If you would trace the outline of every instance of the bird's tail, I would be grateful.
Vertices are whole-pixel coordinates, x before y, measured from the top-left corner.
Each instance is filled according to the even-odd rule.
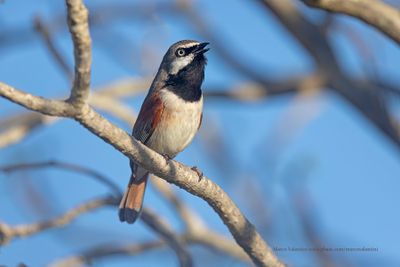
[[[146,186],[148,178],[148,175],[138,180],[132,175],[130,181],[122,199],[120,203],[119,210],[119,218],[121,222],[125,221],[130,224],[134,223],[140,215],[142,207]]]

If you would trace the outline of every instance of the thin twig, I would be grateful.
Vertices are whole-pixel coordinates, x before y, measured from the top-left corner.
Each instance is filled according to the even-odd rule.
[[[248,255],[233,241],[207,227],[200,217],[181,200],[172,189],[166,181],[155,177],[151,180],[155,187],[167,201],[169,201],[175,209],[184,223],[186,229],[185,234],[186,239],[201,244],[214,251],[216,250],[246,262],[250,261]]]
[[[70,81],[74,80],[73,79],[73,74],[65,59],[57,47],[53,40],[50,32],[46,24],[42,22],[41,18],[38,15],[34,20],[35,30],[39,33],[43,40],[50,54],[54,59],[57,64],[68,79]]]
[[[5,147],[19,142],[23,138],[30,133],[39,128],[43,125],[48,125],[56,121],[57,118],[44,115],[40,113],[27,112],[15,115],[12,115],[7,118],[0,120],[0,149]]]
[[[189,267],[193,266],[193,262],[192,258],[190,254],[185,247],[185,243],[181,239],[177,238],[177,236],[169,226],[169,225],[160,218],[153,212],[148,209],[144,209],[141,216],[141,220],[154,231],[159,234],[162,238],[175,252],[178,258],[181,267]]]
[[[107,186],[112,190],[116,197],[122,196],[122,193],[117,184],[116,184],[109,178],[103,175],[95,170],[79,165],[55,160],[50,161],[31,163],[24,163],[0,166],[0,172],[9,173],[17,171],[29,170],[33,169],[52,168],[57,168],[69,171],[76,172],[86,175]]]
[[[138,244],[125,245],[119,246],[114,244],[110,245],[102,245],[94,247],[77,255],[70,256],[63,259],[57,260],[52,262],[48,267],[76,267],[88,264],[92,264],[96,261],[106,258],[118,256],[133,256],[146,251],[161,248],[167,245],[164,240],[159,240],[155,241],[150,241]],[[215,249],[224,252],[230,251],[234,252],[228,254],[249,263],[249,259],[243,250],[238,250],[238,247],[232,247],[231,243],[226,243],[225,241],[215,237],[206,233],[202,233],[197,238],[186,233],[176,237],[186,244],[201,244],[215,252]],[[243,258],[237,256],[235,255],[243,255]]]
[[[3,245],[9,242],[15,238],[19,238],[29,236],[51,228],[62,227],[68,224],[73,220],[83,214],[104,206],[107,205],[115,205],[119,202],[119,198],[111,197],[103,197],[105,198],[100,198],[89,201],[75,207],[58,217],[45,221],[37,223],[12,226],[2,223],[0,223],[0,245]]]
[[[184,204],[182,200],[180,200],[167,182],[152,175],[151,181],[156,190],[160,193],[163,198],[169,202],[178,214],[181,220],[183,221],[186,231],[189,232],[195,231],[199,229],[204,229],[205,227],[204,223],[201,220],[188,206]]]
[[[78,255],[70,256],[66,258],[59,260],[54,261],[47,266],[52,267],[78,267],[84,265],[90,265],[96,261],[105,258],[125,255],[129,256],[133,256],[146,251],[162,247],[166,245],[162,239],[157,241],[151,241],[144,243],[128,245],[120,246],[110,245],[106,245],[95,247],[82,253]]]

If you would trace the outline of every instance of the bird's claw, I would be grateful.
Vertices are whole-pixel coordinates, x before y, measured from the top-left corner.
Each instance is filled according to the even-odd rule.
[[[198,182],[200,182],[204,176],[202,171],[197,168],[197,166],[194,166],[190,169],[193,170],[198,176]]]
[[[172,158],[168,155],[164,153],[162,154],[161,154],[164,158],[166,162],[167,165],[169,162]]]

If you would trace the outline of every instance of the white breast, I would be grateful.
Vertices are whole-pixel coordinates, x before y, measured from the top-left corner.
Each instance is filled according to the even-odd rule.
[[[192,140],[197,132],[201,118],[203,103],[203,96],[198,102],[191,102],[185,101],[166,89],[162,89],[160,92],[160,96],[164,105],[164,109],[161,120],[148,142],[149,147],[162,154],[166,154],[173,157],[184,149]]]

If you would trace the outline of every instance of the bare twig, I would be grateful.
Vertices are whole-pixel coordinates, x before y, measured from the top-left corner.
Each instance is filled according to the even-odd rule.
[[[249,263],[252,261],[247,254],[235,243],[230,239],[222,235],[215,232],[210,229],[204,228],[204,229],[193,231],[186,233],[187,239],[193,242],[200,244],[213,251],[218,251],[221,253],[226,254],[245,262]]]
[[[379,0],[378,1],[364,0],[348,0],[344,1],[340,0],[301,0],[306,4],[311,7],[319,8],[331,12],[345,14],[357,18],[374,27],[385,34],[394,41],[400,44],[400,11],[394,7]]]
[[[220,251],[222,253],[230,255],[243,261],[249,262],[249,257],[236,243],[220,234],[207,227],[200,217],[181,200],[177,196],[170,186],[165,181],[155,177],[152,181],[156,189],[161,193],[163,197],[171,203],[184,223],[186,228],[185,233],[186,239],[206,246],[207,248]]]
[[[32,163],[25,163],[8,165],[4,166],[0,166],[0,172],[9,173],[18,171],[47,168],[57,168],[69,171],[80,173],[89,176],[110,188],[112,190],[116,197],[121,197],[122,193],[118,186],[110,179],[95,170],[75,164],[53,160],[51,161]]]
[[[32,224],[30,224],[11,226],[0,222],[0,245],[3,245],[9,242],[13,239],[19,237],[19,238],[29,236],[40,232],[50,228],[63,227],[82,214],[86,213],[106,205],[116,205],[120,199],[113,197],[107,197],[95,199],[80,205],[68,211],[60,216],[50,220]]]
[[[314,59],[316,62],[318,69],[323,75],[325,77],[329,75],[333,72],[337,73],[340,72],[336,59],[330,47],[330,45],[322,33],[322,29],[312,23],[299,11],[291,0],[256,0],[259,2],[271,11],[281,23],[296,39]]]
[[[40,113],[27,112],[20,114],[11,116],[3,120],[0,120],[0,149],[7,146],[14,144],[18,142],[28,134],[43,125],[48,125],[56,121],[57,118],[47,116]]]
[[[52,262],[47,266],[51,267],[76,267],[81,266],[86,264],[90,264],[97,260],[104,258],[115,256],[119,256],[126,255],[132,256],[150,250],[162,247],[166,245],[164,241],[160,240],[156,241],[150,241],[145,243],[128,245],[122,246],[109,245],[105,246],[100,246],[93,248],[78,255],[71,256],[63,259]]]
[[[76,267],[93,263],[98,260],[105,258],[116,256],[133,256],[146,251],[164,247],[168,244],[163,240],[158,240],[156,241],[149,241],[144,243],[118,246],[114,245],[103,245],[95,247],[89,250],[85,251],[78,255],[74,255],[63,259],[52,262],[49,266],[54,267]],[[227,243],[220,239],[213,239],[216,237],[206,234],[208,233],[203,233],[204,237],[199,236],[199,238],[186,234],[180,235],[177,238],[186,244],[202,244],[209,248],[218,250],[223,252],[230,251],[237,252],[237,255],[243,255],[243,258],[237,257],[241,260],[248,262],[248,257],[242,250],[238,250],[238,245],[234,248],[230,245],[233,243]],[[236,254],[227,253],[233,256]]]
[[[107,113],[118,119],[122,120],[127,126],[132,127],[135,120],[135,112],[132,108],[115,98],[105,95],[96,93],[92,93],[89,99],[89,103],[94,106],[94,107]]]
[[[62,216],[52,220],[35,224],[18,226],[12,227],[2,223],[1,228],[3,243],[5,243],[16,237],[28,236],[51,228],[64,226],[80,215],[100,206],[94,206],[88,203],[73,209]],[[211,248],[213,248],[243,260],[248,260],[247,255],[233,242],[203,227],[195,228],[196,224],[191,224],[191,230],[186,233],[187,238]],[[144,223],[157,232],[165,239],[167,244],[176,252],[180,260],[182,266],[191,266],[191,259],[190,255],[185,248],[185,243],[181,238],[177,238],[172,229],[152,212],[145,208],[141,217]],[[41,168],[53,167],[81,173],[90,176],[107,185],[116,192],[116,199],[120,199],[120,192],[117,186],[109,179],[96,171],[78,165],[54,161],[46,162],[8,165],[0,167],[0,172],[8,173],[13,172]],[[104,201],[104,205],[113,205],[117,202],[109,203]],[[181,203],[177,198],[175,203]],[[157,183],[164,181],[157,179]]]
[[[151,84],[151,80],[148,78],[131,78],[127,79],[124,79],[113,82],[107,85],[101,87],[95,90],[98,95],[107,96],[116,98],[120,98],[131,97],[140,93],[147,91]]]
[[[170,203],[171,203],[173,207],[183,222],[187,232],[195,231],[198,229],[203,229],[205,228],[204,224],[198,216],[186,205],[179,199],[173,190],[167,182],[152,175],[151,182],[161,195],[165,199]]]
[[[181,267],[189,267],[193,266],[192,258],[190,254],[185,247],[185,243],[180,239],[176,235],[166,222],[165,222],[155,214],[148,209],[144,209],[141,216],[141,220],[148,226],[162,237],[162,238],[175,252],[178,258]]]
[[[39,16],[34,19],[35,28],[37,31],[41,36],[48,50],[54,59],[57,64],[64,73],[69,80],[72,81],[73,79],[73,74],[65,59],[61,53],[57,48],[53,40],[50,32],[45,23],[44,24]]]
[[[205,92],[205,97],[229,100],[235,100],[244,102],[253,101],[258,101],[269,97],[295,93],[302,91],[315,90],[322,88],[326,85],[326,81],[321,73],[314,73],[312,74],[299,77],[288,78],[282,81],[268,81],[269,86],[265,87],[253,82],[247,82],[240,85],[233,86],[232,88],[220,90],[216,89],[210,89]]]

